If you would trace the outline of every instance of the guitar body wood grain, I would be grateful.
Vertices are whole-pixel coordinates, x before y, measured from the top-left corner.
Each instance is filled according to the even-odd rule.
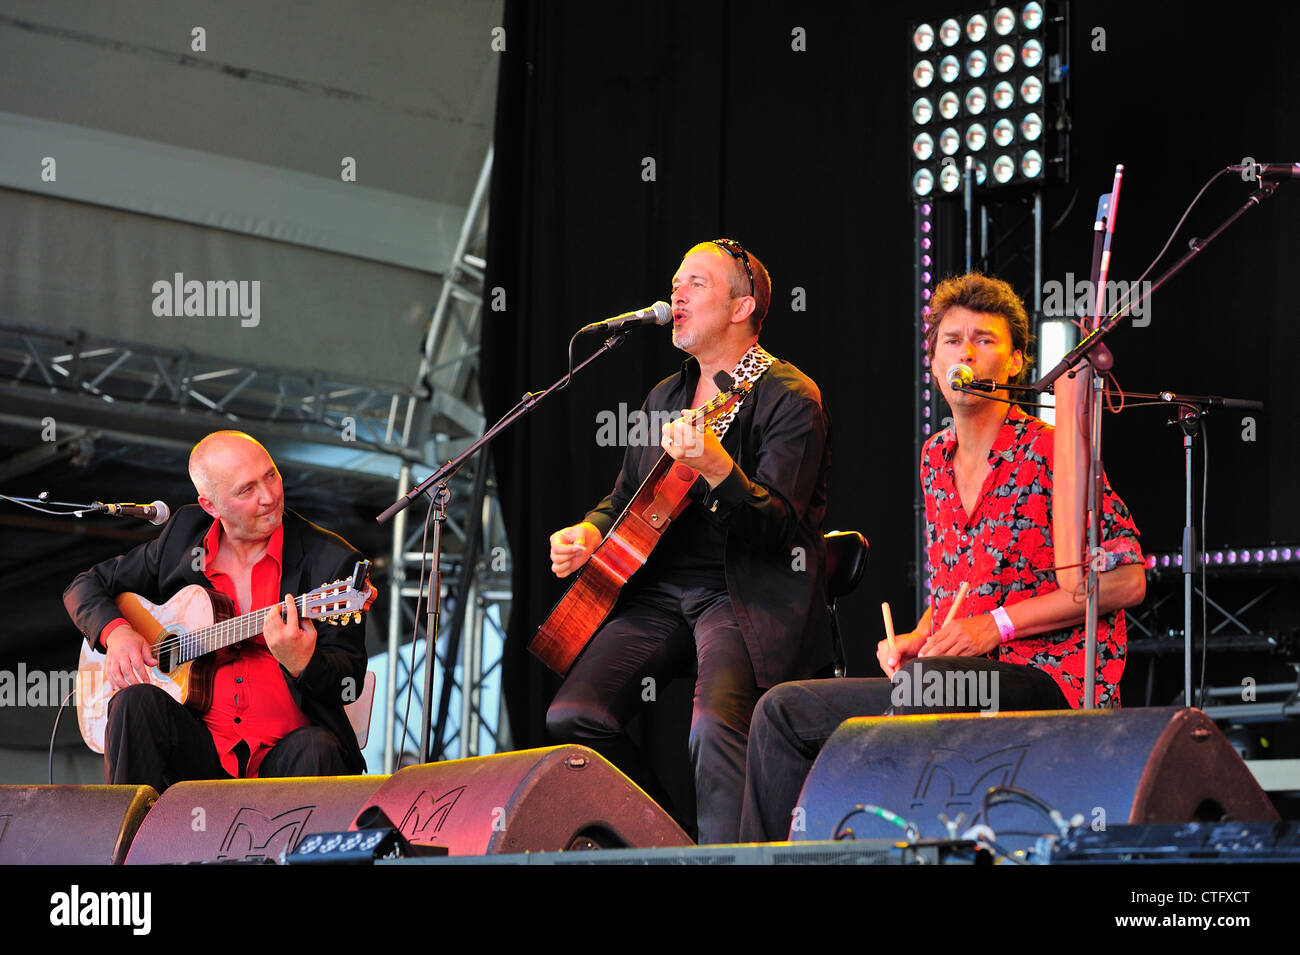
[[[154,645],[154,655],[160,664],[150,670],[149,680],[183,704],[199,713],[205,712],[211,704],[214,669],[211,664],[214,655],[208,654],[189,662],[173,664],[166,649],[159,649],[160,641],[177,634],[192,632],[234,616],[233,602],[220,592],[197,585],[188,585],[163,604],[156,604],[134,593],[125,593],[114,598],[119,610],[132,627]],[[109,702],[117,690],[111,686],[103,673],[104,654],[89,648],[83,641],[77,680],[78,722],[87,745],[95,752],[103,752]]]
[[[577,657],[613,610],[622,588],[644,564],[670,524],[687,506],[687,494],[700,475],[697,471],[663,454],[623,513],[583,567],[574,583],[541,626],[529,646],[529,650],[558,675],[565,676]]]

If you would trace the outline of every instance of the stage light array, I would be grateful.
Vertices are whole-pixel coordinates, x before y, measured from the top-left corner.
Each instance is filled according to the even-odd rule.
[[[1210,549],[1200,552],[1200,562],[1213,571],[1237,568],[1245,570],[1260,570],[1280,565],[1292,570],[1300,569],[1300,545],[1271,543],[1266,545],[1258,545],[1242,547]],[[1184,558],[1180,552],[1160,552],[1146,555],[1145,568],[1156,576],[1166,573],[1181,573]]]
[[[912,139],[911,194],[916,200],[959,192],[967,156],[973,160],[972,174],[977,188],[993,188],[1042,183],[1053,172],[1064,178],[1063,82],[1069,67],[1062,62],[1066,17],[1051,3],[1031,1],[913,23],[909,43],[912,77],[910,105]]]

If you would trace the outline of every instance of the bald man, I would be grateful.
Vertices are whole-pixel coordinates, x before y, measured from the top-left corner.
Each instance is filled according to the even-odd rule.
[[[192,449],[188,470],[197,492],[197,504],[180,508],[156,539],[79,574],[64,593],[64,605],[88,643],[105,653],[105,676],[117,691],[110,702],[105,740],[106,781],[111,784],[149,784],[160,792],[172,783],[188,779],[336,775],[364,772],[365,764],[342,706],[357,697],[367,668],[362,624],[320,627],[299,618],[291,598],[350,574],[361,555],[347,542],[284,508],[281,475],[266,449],[251,436],[234,430],[209,434]],[[216,590],[232,600],[237,615],[268,607],[261,636],[215,652],[212,705],[200,715],[148,682],[148,670],[156,664],[149,641],[122,618],[112,598],[130,591],[159,604],[190,583]]]

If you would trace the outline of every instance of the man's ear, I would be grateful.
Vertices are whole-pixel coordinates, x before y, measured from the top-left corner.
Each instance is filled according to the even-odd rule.
[[[1009,378],[1013,380],[1019,376],[1024,366],[1024,356],[1022,351],[1018,349],[1013,353],[1012,360],[1012,366]]]
[[[207,514],[217,520],[220,515],[213,501],[200,493],[197,499],[198,504]]]
[[[732,324],[747,322],[754,311],[756,307],[756,300],[754,296],[743,296],[734,300],[735,302],[730,320]]]

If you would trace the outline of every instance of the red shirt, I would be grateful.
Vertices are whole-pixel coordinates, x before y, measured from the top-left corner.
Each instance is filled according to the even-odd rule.
[[[963,581],[971,587],[958,613],[967,618],[1057,590],[1051,509],[1054,428],[1013,406],[989,453],[990,470],[971,515],[967,514],[957,491],[952,460],[958,443],[951,428],[938,433],[924,445],[921,462],[921,479],[925,495],[928,553],[935,621],[943,621]],[[1081,707],[1084,689],[1085,629],[1083,625],[1070,629],[1014,639],[998,648],[998,660],[1042,669],[1056,681],[1071,707]],[[1119,679],[1125,666],[1126,628],[1122,610],[1100,617],[1098,630],[1096,700],[1098,706],[1119,706]],[[1117,564],[1142,563],[1136,528],[1126,506],[1105,483],[1101,536],[1103,548],[1115,555]]]
[[[250,751],[245,777],[256,778],[262,760],[275,744],[294,730],[310,724],[293,699],[277,662],[273,656],[261,635],[217,652],[212,705],[202,718],[212,735],[222,765],[233,778],[240,775],[234,748],[241,739],[246,742]],[[222,572],[212,569],[221,539],[220,523],[216,519],[204,540],[205,560],[204,573],[215,589],[231,598],[240,614],[269,607],[281,602],[283,526],[278,526],[269,540],[266,552],[251,571],[251,608],[239,607],[234,579]]]

